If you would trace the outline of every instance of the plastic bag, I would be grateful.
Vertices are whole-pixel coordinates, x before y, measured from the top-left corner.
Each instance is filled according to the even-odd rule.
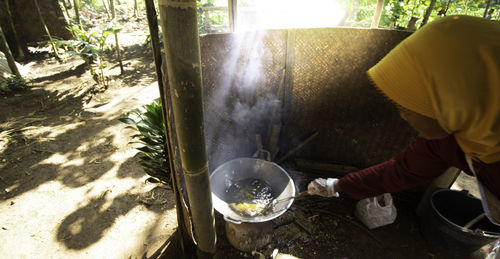
[[[376,228],[382,226],[390,224],[394,222],[397,216],[397,212],[392,200],[392,196],[387,193],[376,197],[367,198],[359,201],[356,205],[355,216],[360,220],[370,229]]]

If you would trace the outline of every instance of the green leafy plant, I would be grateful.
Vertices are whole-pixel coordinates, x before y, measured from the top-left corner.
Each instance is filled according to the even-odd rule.
[[[145,172],[150,176],[147,181],[155,183],[162,183],[170,186],[171,181],[170,174],[170,169],[168,157],[168,152],[166,143],[165,128],[162,115],[162,109],[161,102],[158,100],[133,110],[124,114],[119,120],[120,121],[129,125],[127,128],[131,128],[137,130],[138,134],[132,135],[133,141],[129,142],[142,145],[137,148],[138,152],[135,156],[140,160],[140,164]]]
[[[19,92],[27,89],[28,87],[25,80],[21,77],[20,77],[13,75],[9,77],[7,77],[5,81],[0,81],[0,95],[6,95],[12,93]]]
[[[63,41],[58,41],[57,45],[69,50],[67,53],[80,56],[87,64],[96,83],[107,87],[108,81],[104,73],[105,62],[104,49],[111,49],[111,46],[107,45],[106,41],[109,35],[118,33],[121,29],[116,27],[113,22],[104,29],[99,32],[86,32],[75,25],[67,27],[75,37],[71,40]]]

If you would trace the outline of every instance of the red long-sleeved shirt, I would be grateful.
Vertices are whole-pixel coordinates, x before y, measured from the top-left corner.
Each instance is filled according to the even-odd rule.
[[[408,189],[437,177],[443,173],[452,165],[470,175],[473,175],[466,162],[464,153],[458,145],[454,137],[451,134],[449,137],[437,140],[428,140],[418,137],[410,143],[406,149],[391,159],[380,164],[347,175],[339,179],[339,185],[343,192],[355,199],[362,199],[379,195],[385,193],[392,193]],[[478,178],[496,197],[500,198],[500,162],[489,164],[473,161],[474,169]]]

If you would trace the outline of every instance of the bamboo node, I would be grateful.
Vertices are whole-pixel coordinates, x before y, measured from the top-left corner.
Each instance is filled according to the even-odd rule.
[[[194,176],[192,177],[198,176],[202,174],[208,173],[209,169],[208,164],[207,162],[203,167],[197,170],[192,171],[186,170],[184,168],[184,172],[185,176],[190,176],[188,177]]]

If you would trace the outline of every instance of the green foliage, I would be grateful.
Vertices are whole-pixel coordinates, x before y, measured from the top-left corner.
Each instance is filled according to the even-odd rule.
[[[20,77],[13,75],[7,78],[6,77],[6,81],[0,81],[0,95],[6,95],[22,91],[27,89],[28,87],[25,80],[21,77]]]
[[[123,115],[119,120],[124,123],[132,125],[127,127],[137,130],[139,134],[133,135],[133,139],[137,141],[132,141],[129,143],[137,143],[141,144],[136,155],[139,160],[142,167],[149,176],[148,181],[153,182],[159,182],[170,185],[171,181],[170,170],[165,132],[165,125],[163,121],[161,101],[157,100],[157,101],[145,105],[138,109],[135,109]]]
[[[197,13],[199,32],[201,34],[210,33],[215,31],[219,32],[225,30],[221,28],[227,28],[229,24],[229,18],[227,10],[212,10],[205,12],[204,9],[206,7],[212,7],[216,4],[214,0],[197,0]]]
[[[386,0],[384,4],[384,8],[379,27],[389,27],[397,29],[403,29],[407,27],[410,20],[413,17],[419,18],[417,22],[417,28],[423,19],[426,11],[430,5],[431,0]],[[447,10],[447,15],[469,15],[478,17],[482,17],[486,6],[486,0],[437,0],[435,5],[430,14],[428,23],[439,18],[437,11],[442,8]],[[375,11],[377,0],[360,0],[360,4],[356,14],[355,21],[357,23],[368,25],[370,24]],[[497,10],[500,8],[500,2],[493,0],[490,8]],[[347,0],[350,1],[357,1],[355,0]]]
[[[89,66],[94,79],[97,83],[102,85],[107,86],[107,81],[104,75],[104,49],[111,49],[111,45],[107,45],[106,42],[110,34],[115,34],[123,30],[117,26],[114,21],[111,21],[106,28],[100,31],[95,31],[87,32],[76,25],[68,26],[67,29],[71,31],[74,37],[70,40],[65,41],[63,40],[55,40],[56,46],[66,49],[67,53],[80,56]]]

